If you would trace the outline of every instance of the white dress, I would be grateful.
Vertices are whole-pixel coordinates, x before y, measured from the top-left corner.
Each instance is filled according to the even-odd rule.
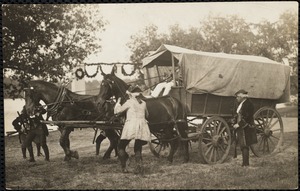
[[[163,91],[162,97],[163,96],[168,95],[170,91],[172,86],[174,86],[174,85],[173,81],[169,81],[171,82],[162,82],[158,84],[157,85],[153,91],[151,92],[151,96],[154,97],[158,97],[161,92]]]
[[[113,110],[115,114],[127,111],[126,119],[122,132],[121,139],[129,140],[136,139],[147,141],[150,141],[150,137],[151,137],[149,128],[148,123],[148,122],[145,117],[148,115],[148,110],[147,112],[146,104],[143,100],[141,104],[140,104],[135,97],[133,97],[128,100],[122,105],[121,106],[118,102]]]

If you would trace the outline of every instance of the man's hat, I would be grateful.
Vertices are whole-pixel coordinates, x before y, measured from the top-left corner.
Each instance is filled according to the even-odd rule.
[[[242,89],[238,91],[233,95],[237,96],[239,94],[248,94],[248,92],[243,89]]]

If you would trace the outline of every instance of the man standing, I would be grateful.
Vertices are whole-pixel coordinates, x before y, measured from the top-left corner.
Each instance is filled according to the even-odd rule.
[[[257,143],[256,130],[255,126],[254,125],[254,117],[253,119],[254,111],[254,107],[252,103],[248,98],[248,92],[242,89],[235,93],[236,98],[239,105],[238,106],[236,110],[237,116],[236,125],[235,123],[233,127],[236,129],[237,137],[237,141],[240,146],[240,147],[242,154],[243,161],[242,166],[249,166],[249,146],[253,144]]]
[[[29,127],[29,123],[28,121],[29,117],[27,114],[25,107],[23,107],[23,109],[19,115],[12,123],[12,126],[13,124],[15,130],[19,133],[19,141],[20,141],[23,158],[26,159],[26,146],[25,142],[27,135],[28,132],[30,128]],[[40,143],[35,138],[34,142],[36,143],[37,149],[37,156],[39,156],[41,155],[40,150]]]
[[[29,116],[29,119],[30,129],[28,133],[25,141],[27,149],[28,149],[30,154],[30,158],[29,161],[31,162],[35,162],[34,157],[31,151],[32,151],[32,142],[35,138],[39,139],[39,141],[44,151],[46,161],[49,161],[49,150],[46,141],[46,135],[47,137],[49,133],[46,125],[40,122],[43,120],[42,114],[46,113],[46,110],[40,106],[37,106],[35,110],[35,115],[33,116]]]

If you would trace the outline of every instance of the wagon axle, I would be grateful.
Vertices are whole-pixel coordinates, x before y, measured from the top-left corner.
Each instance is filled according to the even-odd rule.
[[[212,140],[212,144],[214,147],[218,147],[223,144],[224,141],[223,140],[221,136],[220,135],[216,135],[214,136],[213,136]]]
[[[267,137],[268,137],[272,136],[273,132],[271,129],[266,128],[264,131],[264,135]]]

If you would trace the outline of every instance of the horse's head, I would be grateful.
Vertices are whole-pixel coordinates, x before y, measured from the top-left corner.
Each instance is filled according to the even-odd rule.
[[[25,96],[25,110],[26,110],[28,115],[34,115],[36,107],[40,105],[39,103],[42,98],[42,95],[35,89],[38,87],[31,85],[29,82],[28,87],[24,88]]]
[[[129,86],[122,80],[119,78],[113,73],[109,74],[102,74],[104,77],[101,84],[100,85],[100,89],[97,100],[98,106],[103,107],[103,106],[106,101],[107,100],[114,96],[117,99],[121,97],[122,101],[124,102],[127,97],[126,98],[126,93],[125,93]]]

